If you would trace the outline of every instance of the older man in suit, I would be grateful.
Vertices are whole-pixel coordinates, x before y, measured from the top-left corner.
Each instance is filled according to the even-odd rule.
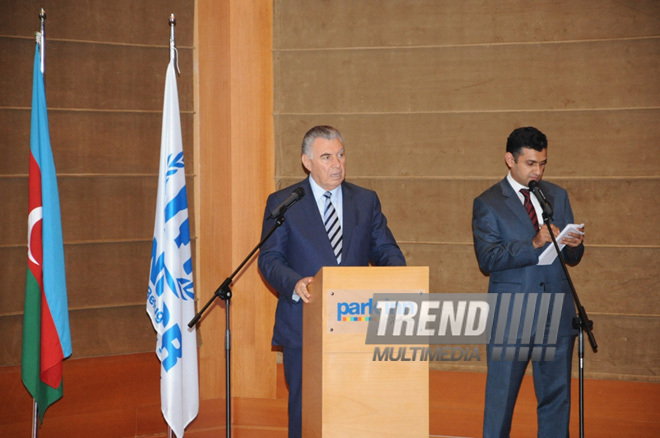
[[[576,315],[568,283],[557,259],[551,265],[538,266],[539,256],[551,240],[550,232],[544,224],[541,205],[528,189],[529,181],[536,181],[554,208],[554,223],[549,227],[556,237],[561,229],[574,220],[566,191],[558,186],[541,180],[547,163],[547,140],[544,134],[532,127],[515,129],[508,138],[505,159],[509,172],[504,179],[487,190],[473,201],[473,235],[475,251],[481,271],[489,275],[489,293],[524,293],[528,302],[530,294],[551,293],[552,304],[563,298],[555,353],[553,360],[532,360],[534,385],[537,399],[538,437],[556,438],[567,436],[570,414],[570,386],[572,353],[576,331],[572,326],[572,320]],[[520,385],[530,358],[529,353],[543,346],[534,343],[539,338],[534,334],[525,341],[520,323],[519,332],[505,337],[517,339],[515,357],[498,357],[494,352],[492,338],[487,350],[488,368],[484,417],[484,437],[509,437],[513,412]],[[567,264],[574,265],[580,261],[584,250],[582,233],[571,233],[561,242],[567,245],[562,251]],[[536,328],[538,309],[538,301],[534,323]],[[545,332],[549,330],[551,322],[547,321]],[[497,308],[495,319],[500,311],[507,311]]]
[[[283,348],[285,378],[289,389],[289,437],[301,437],[302,335],[302,315],[304,303],[309,303],[310,293],[307,287],[322,266],[366,266],[370,264],[381,266],[404,266],[406,261],[388,227],[376,192],[345,182],[345,151],[342,137],[337,130],[329,126],[316,126],[305,134],[302,145],[302,164],[309,173],[309,177],[298,183],[270,195],[267,202],[262,234],[266,234],[273,225],[275,219],[269,219],[270,213],[296,189],[303,188],[305,196],[286,212],[285,221],[261,248],[258,263],[260,270],[266,281],[279,293],[272,344]]]

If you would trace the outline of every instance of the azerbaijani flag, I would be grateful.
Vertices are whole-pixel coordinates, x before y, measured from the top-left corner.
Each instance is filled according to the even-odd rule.
[[[28,257],[22,346],[22,381],[37,403],[40,422],[42,422],[46,409],[63,396],[62,361],[72,353],[69,324],[62,231],[56,173],[50,143],[44,82],[40,66],[39,44],[37,44],[34,62],[30,145],[29,176]]]

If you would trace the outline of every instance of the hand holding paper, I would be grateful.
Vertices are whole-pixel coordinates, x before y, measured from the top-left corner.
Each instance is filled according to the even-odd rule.
[[[564,228],[559,234],[556,238],[560,252],[566,244],[561,242],[564,237],[569,237],[569,233],[572,233],[580,235],[584,234],[582,230],[585,224],[567,224]],[[557,255],[554,245],[548,245],[539,257],[539,261],[536,265],[549,265],[553,263]]]

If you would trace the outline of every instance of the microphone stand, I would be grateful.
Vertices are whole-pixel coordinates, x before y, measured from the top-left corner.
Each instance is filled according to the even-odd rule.
[[[555,237],[550,227],[552,218],[547,213],[544,207],[542,216],[547,227],[559,259],[566,278],[569,284],[575,306],[577,310],[577,317],[573,319],[573,327],[579,330],[578,335],[579,380],[579,422],[580,438],[584,438],[584,390],[583,386],[584,376],[584,332],[586,331],[593,353],[597,352],[598,347],[592,331],[593,325],[593,321],[589,320],[585,309],[581,304],[575,288],[568,271],[566,264]]]
[[[254,254],[284,222],[284,213],[287,209],[283,209],[279,214],[274,225],[260,242],[254,248],[230,276],[220,285],[211,298],[197,314],[193,318],[188,324],[191,329],[200,319],[202,315],[214,300],[217,298],[224,300],[226,305],[226,320],[225,343],[226,361],[225,359],[226,371],[226,437],[231,438],[231,364],[230,360],[231,344],[230,319],[230,301],[232,296],[232,292],[230,286],[233,282],[234,277],[240,272],[245,264],[251,259]]]

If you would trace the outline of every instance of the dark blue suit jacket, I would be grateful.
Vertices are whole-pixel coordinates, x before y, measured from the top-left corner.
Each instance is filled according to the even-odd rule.
[[[522,203],[506,178],[491,187],[473,201],[473,232],[474,246],[480,269],[490,276],[488,292],[497,293],[565,293],[559,331],[560,337],[577,333],[572,327],[572,320],[576,315],[570,288],[557,258],[550,266],[536,266],[538,258],[547,245],[534,250],[532,240],[536,233],[532,223]],[[566,191],[557,185],[541,180],[539,186],[553,207],[554,213],[554,224],[561,230],[566,224],[573,223],[574,218]],[[584,251],[584,245],[574,248],[565,246],[562,253],[568,265],[576,265],[580,260]]]
[[[271,229],[275,221],[267,219],[271,211],[291,194],[294,189],[302,186],[306,195],[285,213],[285,221],[261,247],[258,262],[259,269],[268,283],[279,293],[273,339],[273,344],[290,348],[302,348],[302,301],[294,302],[292,298],[295,284],[304,277],[313,276],[324,266],[338,266],[308,179],[300,182],[270,195],[267,202],[263,224],[262,237]],[[379,266],[405,266],[405,259],[387,225],[387,221],[381,210],[380,202],[376,193],[347,182],[342,182],[343,233],[342,266],[366,266],[370,263]]]

